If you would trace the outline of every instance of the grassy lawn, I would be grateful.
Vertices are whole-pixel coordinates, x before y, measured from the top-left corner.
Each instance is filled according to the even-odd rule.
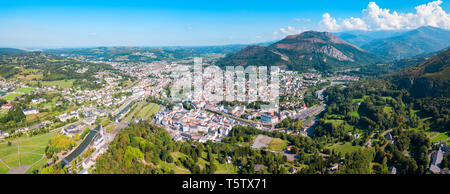
[[[16,89],[14,92],[20,93],[24,93],[27,94],[33,91],[35,89],[33,88],[18,88],[20,89]]]
[[[137,115],[139,117],[144,118],[144,117],[151,108],[152,108],[151,103],[150,103],[146,105],[145,105]]]
[[[450,142],[450,138],[449,137],[450,133],[448,132],[444,133],[434,132],[430,132],[431,143],[432,142],[440,142],[438,141],[448,142],[446,143]]]
[[[19,164],[19,159],[21,165],[33,165],[32,168],[35,169],[39,169],[45,164],[47,160],[40,161],[45,151],[45,148],[48,144],[49,140],[57,134],[57,131],[50,133],[33,137],[24,137],[11,141],[12,145],[8,146],[7,142],[0,143],[0,159],[4,162],[11,168],[17,167]],[[9,170],[4,164],[0,164],[0,173],[7,173]],[[20,159],[18,153],[20,149]],[[31,169],[30,173],[33,171]]]
[[[56,101],[50,101],[52,102],[47,102],[42,105],[42,107],[47,108],[48,108],[48,109],[56,106]]]
[[[10,146],[7,145],[7,143],[0,144],[0,159],[1,159],[9,155],[17,152],[17,144],[16,142],[12,142],[12,145]]]
[[[26,81],[37,80],[41,80],[43,78],[43,74],[32,74],[25,76],[23,79]]]
[[[57,86],[63,89],[67,88],[71,88],[73,85],[74,80],[58,80],[54,81],[46,81],[40,82],[43,84],[41,85],[48,86]]]
[[[101,122],[102,126],[107,126],[110,122],[110,120],[108,119],[106,119]]]
[[[360,118],[359,112],[357,111],[353,111],[352,113],[351,111],[351,116],[355,116],[354,117]]]
[[[106,130],[108,133],[112,132],[116,127],[116,125],[111,125],[107,127]]]
[[[32,153],[26,152],[22,153],[21,151],[20,158],[21,165],[31,165],[38,161],[43,157],[43,153],[40,154],[36,153]]]
[[[7,115],[8,111],[7,109],[0,109],[0,118]]]
[[[389,116],[393,111],[393,108],[390,106],[384,106],[383,110],[385,114],[386,112]]]
[[[145,106],[137,115],[139,117],[146,119],[152,118],[158,111],[160,107],[158,104],[152,103],[150,103],[146,105]]]
[[[367,95],[363,96],[363,98],[360,98],[352,99],[352,103],[361,102],[363,102],[366,98],[370,98],[368,97],[370,96]]]
[[[16,98],[17,97],[22,96],[22,94],[12,93],[14,94],[8,94],[8,95],[3,97],[3,99],[8,100],[6,101],[10,101]]]
[[[14,167],[18,166],[19,162],[18,157],[18,152],[14,152],[16,153],[13,153],[2,158],[1,159],[3,162],[7,164],[10,168],[14,168]]]
[[[288,141],[280,139],[281,138],[272,138],[272,139],[268,147],[269,150],[276,151],[283,151],[288,144]]]
[[[325,120],[326,123],[332,123],[332,125],[337,126],[344,123],[344,121],[342,120]]]
[[[390,96],[385,96],[387,97],[384,96],[380,98],[383,98],[381,99],[388,100],[392,100],[394,99]]]
[[[147,115],[147,117],[151,117],[157,113],[159,111],[160,107],[158,104],[150,103],[154,106],[153,107]]]
[[[9,170],[9,168],[2,163],[0,161],[0,174],[6,174]]]
[[[221,164],[218,162],[216,163],[217,169],[215,174],[237,174],[237,173],[234,166],[231,164],[227,163]]]
[[[351,142],[347,142],[345,143],[338,143],[328,147],[329,149],[333,149],[338,152],[342,152],[340,153],[344,154],[355,151],[361,148],[361,146],[352,146],[352,144]]]
[[[431,126],[425,125],[425,128],[423,127],[424,125],[422,124],[414,128],[410,128],[407,130],[420,131],[424,131],[427,136],[429,137],[431,142],[438,142],[440,141],[450,143],[450,132],[442,132],[432,131],[430,127]],[[426,123],[429,119],[432,119],[432,117],[423,117],[425,118],[420,118],[422,122],[422,123]],[[412,110],[411,113],[412,116],[416,116],[418,117],[417,113],[420,111],[416,110]]]
[[[35,170],[40,170],[42,166],[43,167],[47,162],[47,159],[45,158],[41,160],[39,160],[36,162],[31,166],[30,167],[25,173],[26,174],[33,174],[31,173]]]

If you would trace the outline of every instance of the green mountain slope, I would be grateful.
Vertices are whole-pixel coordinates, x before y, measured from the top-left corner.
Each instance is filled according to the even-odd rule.
[[[236,65],[243,65],[270,66],[274,65],[286,67],[289,69],[300,71],[309,71],[313,70],[322,71],[331,71],[359,67],[366,64],[372,64],[381,60],[378,57],[358,47],[348,43],[328,32],[322,32],[309,31],[296,35],[291,35],[267,47],[257,46],[253,46],[247,47],[216,62],[219,66]]]
[[[17,54],[26,53],[27,51],[19,49],[9,48],[0,48],[0,56],[2,55]]]
[[[413,66],[393,76],[394,80],[398,83],[399,87],[405,88],[411,91],[412,94],[419,97],[423,96],[442,97],[446,97],[450,96],[450,49],[448,49],[443,52],[434,56],[423,62],[415,66]]]
[[[422,27],[417,29],[413,30],[400,34],[400,35],[382,39],[377,39],[372,41],[368,44],[361,46],[361,48],[365,49],[385,58],[390,59],[398,59],[415,56],[416,55],[442,50],[450,45],[450,31],[438,28],[430,27]]]

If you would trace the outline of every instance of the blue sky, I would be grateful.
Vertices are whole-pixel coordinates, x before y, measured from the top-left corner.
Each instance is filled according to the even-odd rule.
[[[313,1],[255,0],[199,1],[181,1],[175,0],[167,1],[117,1],[113,0],[107,1],[37,1],[3,0],[0,3],[0,47],[32,48],[43,47],[73,47],[96,46],[174,46],[215,45],[264,42],[281,38],[290,33],[296,33],[305,30],[314,30],[327,31],[332,29],[341,30],[349,29],[338,23],[350,17],[361,17],[362,10],[367,8],[370,1],[362,0],[327,0]],[[415,13],[415,6],[429,3],[433,0],[372,0],[380,7],[403,13]],[[322,21],[324,13],[329,13],[332,18],[336,19],[338,28],[332,28],[333,25],[324,26]],[[449,9],[449,3],[445,1],[439,5],[446,13]],[[447,25],[449,20],[442,20],[438,25]]]

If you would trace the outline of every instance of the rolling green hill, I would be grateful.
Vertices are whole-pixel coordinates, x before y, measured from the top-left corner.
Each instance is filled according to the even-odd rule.
[[[0,56],[3,55],[15,54],[26,53],[27,51],[19,49],[9,48],[0,48]]]
[[[62,81],[69,81],[75,85],[90,88],[97,88],[102,85],[94,82],[98,79],[93,76],[102,71],[107,71],[124,76],[118,70],[114,69],[108,64],[92,63],[84,62],[69,58],[65,58],[42,52],[26,52],[28,53],[12,54],[5,55],[0,57],[0,77],[9,80],[15,80],[27,83],[33,84]],[[76,72],[81,69],[85,69],[86,71]]]

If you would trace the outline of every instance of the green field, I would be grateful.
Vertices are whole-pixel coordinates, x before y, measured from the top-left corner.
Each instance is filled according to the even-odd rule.
[[[146,105],[142,109],[137,115],[137,117],[142,117],[140,118],[147,119],[152,118],[152,116],[156,114],[160,108],[161,107],[157,104],[153,103],[150,103]]]
[[[106,128],[106,132],[110,133],[110,132],[114,131],[114,130],[116,127],[117,126],[113,124],[111,125]]]
[[[440,141],[448,143],[450,142],[450,137],[449,139],[450,132],[441,133],[437,132],[430,132],[430,135],[429,133],[431,140],[431,142],[438,142]]]
[[[55,81],[41,81],[42,85],[47,86],[57,86],[63,89],[67,88],[71,88],[73,85],[74,80],[59,80]]]
[[[351,111],[351,116],[355,116],[354,117],[360,118],[359,112],[357,111],[353,111],[352,113]]]
[[[21,95],[23,94],[14,93],[10,94],[6,96],[5,96],[2,98],[8,101],[10,101],[16,98],[17,97],[23,96]]]
[[[27,94],[33,91],[35,89],[33,88],[20,88],[18,89],[17,89],[13,92],[19,93],[23,93]]]
[[[389,114],[393,113],[393,108],[390,106],[384,106],[383,110],[385,114],[386,113]]]
[[[363,97],[363,98],[352,99],[352,103],[359,102],[363,102],[366,98],[370,98],[368,97],[370,96],[366,95],[364,96]]]
[[[408,130],[420,131],[424,131],[427,136],[429,137],[431,142],[435,143],[440,141],[450,143],[450,132],[443,132],[433,131],[431,127],[428,125],[426,125],[422,124],[414,128],[409,128]],[[432,117],[425,117],[419,119],[423,122],[421,123],[425,123],[430,119],[432,119]],[[420,111],[416,110],[412,110],[411,115],[412,116],[420,117],[416,114]]]
[[[356,151],[362,147],[360,146],[352,146],[352,144],[351,142],[348,142],[344,143],[338,143],[328,147],[329,149],[333,149],[338,152],[342,152],[340,153],[345,154],[351,152]]]
[[[44,156],[45,148],[48,144],[49,140],[57,134],[57,131],[38,136],[32,137],[26,137],[11,141],[11,146],[8,146],[8,143],[4,141],[0,143],[0,174],[5,174],[11,169],[16,167],[20,165],[29,165],[30,167],[27,172],[31,173],[33,169],[40,169],[44,165],[47,160]]]
[[[8,111],[7,109],[0,109],[0,118],[6,115],[7,115]]]
[[[269,145],[268,144],[268,149],[274,151],[284,151],[287,145],[288,145],[288,141],[280,139],[281,138],[272,138],[272,139]]]

